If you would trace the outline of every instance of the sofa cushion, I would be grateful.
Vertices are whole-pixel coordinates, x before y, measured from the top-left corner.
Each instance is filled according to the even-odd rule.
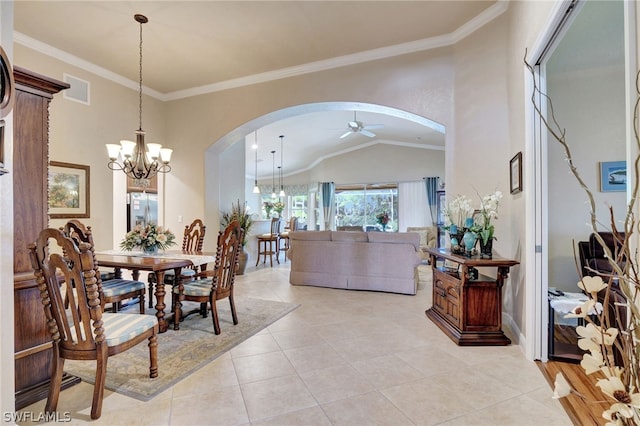
[[[367,233],[362,231],[336,231],[331,233],[331,240],[334,241],[362,242],[367,242],[369,241]]]
[[[405,233],[401,232],[397,233],[391,233],[381,232],[375,233],[369,233],[368,236],[369,242],[375,242],[395,244],[412,244],[417,252],[420,248],[420,239],[418,234],[414,233]]]
[[[331,241],[331,230],[326,230],[324,231],[296,231],[290,232],[289,237],[290,239],[295,240],[320,241]]]

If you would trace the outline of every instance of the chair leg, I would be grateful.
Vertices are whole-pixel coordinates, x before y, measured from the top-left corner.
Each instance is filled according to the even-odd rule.
[[[181,310],[181,304],[179,296],[174,296],[173,310],[174,312],[173,318],[174,322],[174,330],[179,330],[179,324],[181,320],[182,311]]]
[[[64,366],[64,358],[60,357],[59,353],[59,349],[55,343],[53,347],[52,370],[52,375],[49,387],[49,394],[45,408],[45,412],[50,413],[56,411],[60,393]]]
[[[232,314],[233,324],[235,325],[239,324],[238,323],[237,313],[235,308],[234,297],[232,293],[228,298],[229,298],[231,312]]]
[[[108,357],[106,343],[102,342],[103,349],[98,348],[99,353],[98,354],[96,364],[96,372],[91,413],[90,417],[94,420],[100,418],[101,414],[102,404],[104,392],[104,388],[106,377],[106,373]]]
[[[262,241],[258,240],[258,250],[257,257],[256,266],[258,266],[260,260],[260,256],[261,252],[260,250],[261,242]]]
[[[210,300],[212,316],[213,325],[215,334],[218,335],[221,333],[218,317],[218,315],[215,297],[214,295]]]
[[[145,314],[145,292],[143,291],[142,290],[139,296],[139,304],[140,314]]]
[[[155,333],[149,337],[149,342],[148,346],[150,351],[150,378],[154,378],[158,376],[158,362],[157,349],[158,345],[157,338],[157,334]]]
[[[275,248],[276,260],[278,264],[280,264],[279,257],[279,238],[276,238],[275,241]]]
[[[151,274],[150,272],[148,282],[149,297],[148,308],[151,309],[153,308],[153,283],[151,277],[152,272]]]

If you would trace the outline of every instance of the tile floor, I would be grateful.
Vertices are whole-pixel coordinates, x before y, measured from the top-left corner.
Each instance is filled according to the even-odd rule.
[[[551,390],[535,364],[527,361],[517,346],[499,347],[457,347],[423,313],[431,303],[430,282],[414,296],[293,286],[288,285],[288,263],[275,267],[249,267],[245,275],[237,277],[236,295],[300,303],[301,307],[147,403],[105,390],[102,417],[93,424],[121,425],[460,425],[571,425],[570,421],[558,402],[551,399]],[[73,424],[88,423],[93,386],[82,383],[62,392],[58,408],[59,412],[70,412]],[[41,401],[21,411],[40,414],[45,404]]]

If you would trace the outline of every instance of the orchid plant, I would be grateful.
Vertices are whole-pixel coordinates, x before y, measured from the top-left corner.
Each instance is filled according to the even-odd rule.
[[[481,198],[479,213],[472,229],[482,240],[482,244],[487,244],[488,241],[494,238],[495,227],[490,220],[499,218],[497,214],[499,203],[502,198],[502,192],[497,190],[493,193],[485,196]]]
[[[599,276],[582,278],[577,285],[589,296],[588,301],[566,316],[572,318],[582,318],[587,325],[576,327],[579,337],[578,346],[586,352],[580,364],[587,375],[596,374],[600,376],[596,383],[606,401],[612,404],[602,414],[608,425],[640,425],[640,263],[630,237],[638,227],[636,220],[640,197],[639,177],[640,173],[640,153],[634,160],[634,177],[632,195],[628,204],[622,230],[618,229],[614,220],[613,208],[609,208],[610,227],[619,248],[613,254],[598,233],[598,221],[596,215],[596,206],[593,194],[575,167],[569,146],[565,139],[565,132],[556,121],[551,100],[546,94],[542,93],[533,78],[532,103],[550,136],[562,146],[571,172],[587,196],[590,209],[592,231],[604,251],[614,272],[604,280]],[[572,388],[562,373],[557,373],[553,398],[562,398],[572,393],[586,399]],[[639,118],[640,102],[639,72],[636,79],[637,98],[634,110],[634,133],[636,145],[636,152],[640,152]],[[540,101],[544,101],[548,115],[543,114]],[[525,64],[534,77],[534,69],[525,60]],[[620,315],[620,310],[626,311],[626,315]],[[617,309],[608,309],[611,304]],[[599,307],[600,300],[603,306]]]
[[[471,218],[474,211],[471,203],[471,199],[464,195],[459,195],[446,205],[445,216],[447,224],[444,228],[450,231],[453,225],[461,231],[465,226],[467,218]]]

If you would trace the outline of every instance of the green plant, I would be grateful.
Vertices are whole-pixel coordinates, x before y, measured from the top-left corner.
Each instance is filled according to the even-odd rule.
[[[221,229],[225,228],[234,220],[238,220],[240,226],[244,231],[244,235],[242,245],[244,248],[248,242],[248,235],[253,224],[253,218],[248,212],[248,208],[241,204],[239,199],[237,202],[232,204],[231,210],[221,212],[220,221]]]

